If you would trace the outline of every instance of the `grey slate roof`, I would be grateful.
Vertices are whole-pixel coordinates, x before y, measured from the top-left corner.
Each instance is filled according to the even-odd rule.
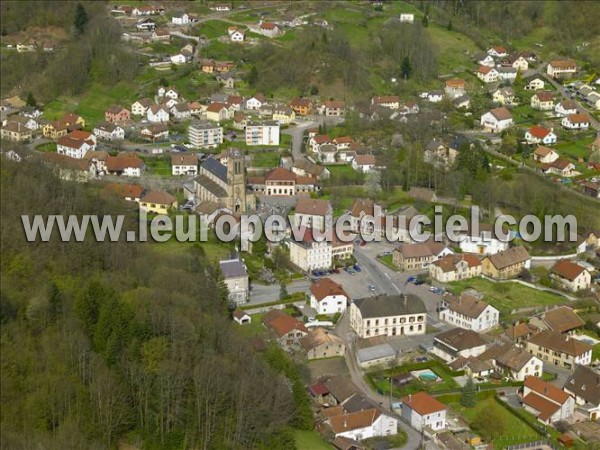
[[[236,278],[248,276],[247,275],[245,266],[241,260],[237,259],[229,260],[220,261],[220,265],[221,271],[225,279],[232,278]]]
[[[413,314],[426,313],[426,309],[422,300],[414,295],[406,295],[408,296],[396,295],[388,296],[382,295],[355,300],[354,303],[360,311],[363,319],[368,318],[395,316]]]
[[[589,367],[578,365],[572,375],[567,380],[563,388],[580,397],[581,397],[591,404],[596,405],[600,404],[600,373]]]
[[[222,164],[217,160],[213,158],[208,158],[203,162],[202,167],[212,173],[224,182],[227,183],[227,167]]]

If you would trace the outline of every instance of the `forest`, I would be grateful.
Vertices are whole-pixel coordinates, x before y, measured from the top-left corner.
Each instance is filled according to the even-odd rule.
[[[122,203],[89,186],[60,181],[38,161],[3,162],[0,174],[1,202],[1,284],[0,299],[2,387],[1,446],[8,449],[113,448],[121,439],[143,448],[262,449],[288,449],[294,446],[291,428],[311,429],[312,418],[298,370],[276,347],[268,350],[265,355],[258,354],[233,329],[226,310],[226,289],[199,245],[181,257],[158,255],[150,244],[94,242],[26,242],[20,219],[20,214],[130,214],[126,228],[133,226],[133,216]]]

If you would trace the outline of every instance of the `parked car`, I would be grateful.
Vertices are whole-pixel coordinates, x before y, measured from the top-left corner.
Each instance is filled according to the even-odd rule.
[[[357,272],[361,272],[362,270],[356,263],[353,267],[353,269]]]
[[[424,362],[428,361],[429,358],[426,356],[423,356],[415,358],[416,362]]]
[[[411,276],[405,281],[408,283],[415,283],[413,282],[417,281],[417,277],[415,276]]]
[[[372,292],[374,292],[376,289],[375,285],[369,285],[369,290]]]
[[[423,285],[425,282],[422,280],[416,279],[418,280],[414,281],[414,283],[416,286]]]

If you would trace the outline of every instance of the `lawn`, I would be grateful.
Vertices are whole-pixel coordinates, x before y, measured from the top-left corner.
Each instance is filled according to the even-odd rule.
[[[188,251],[196,243],[192,242],[179,242],[174,239],[168,241],[163,243],[152,243],[153,250],[162,255],[181,255]],[[222,244],[210,242],[200,242],[198,243],[203,250],[207,258],[212,261],[216,262],[229,256],[231,251],[226,244]]]
[[[349,165],[330,165],[326,167],[331,172],[331,180],[333,185],[350,185],[348,184],[362,185],[364,178],[364,174],[357,172]]]
[[[257,152],[252,154],[252,166],[254,167],[269,168],[273,168],[278,166],[280,157],[277,152]]]
[[[170,162],[167,158],[154,157],[152,158],[143,158],[144,162],[147,167],[148,173],[155,175],[169,177],[172,175],[172,170]]]
[[[294,430],[295,441],[297,450],[330,450],[334,448],[323,439],[316,431],[300,430]]]
[[[459,32],[449,31],[444,27],[430,23],[427,32],[431,39],[438,49],[439,73],[449,73],[460,67],[464,67],[468,68],[472,67],[472,62],[470,57],[467,53],[474,53],[480,50],[472,40]]]
[[[595,137],[592,135],[587,136],[580,136],[580,138],[576,140],[569,136],[571,139],[561,140],[560,137],[555,147],[556,151],[563,157],[571,158],[576,161],[580,158],[587,159],[590,154],[590,150],[589,146],[593,141]]]
[[[57,148],[57,146],[55,142],[46,142],[48,143],[41,144],[35,147],[36,151],[41,152],[56,152]]]
[[[494,448],[498,449],[505,448],[510,445],[521,443],[534,441],[540,438],[536,432],[522,420],[502,406],[497,401],[494,397],[479,400],[477,405],[472,408],[465,408],[461,406],[459,402],[452,402],[448,404],[470,424],[484,412],[487,414],[493,414],[496,419],[502,424],[503,431],[493,440]],[[489,431],[485,429],[475,430],[481,434],[484,439],[490,439]]]
[[[383,256],[380,256],[376,259],[387,267],[395,271],[399,271],[398,267],[393,263],[393,255],[387,255]]]
[[[474,278],[472,279],[459,281],[450,283],[451,288],[457,295],[469,287],[475,289],[484,295],[484,299],[500,311],[501,316],[505,316],[510,315],[512,310],[523,307],[528,307],[549,306],[559,304],[564,304],[567,300],[561,296],[527,287],[517,283],[496,283],[480,278]]]
[[[229,26],[233,26],[231,24],[218,20],[208,20],[200,25],[199,35],[211,39],[226,35]]]
[[[266,332],[266,328],[262,325],[262,320],[264,316],[264,313],[257,314],[251,315],[251,323],[246,325],[236,326],[236,327],[243,336],[247,338],[252,338],[260,335]]]

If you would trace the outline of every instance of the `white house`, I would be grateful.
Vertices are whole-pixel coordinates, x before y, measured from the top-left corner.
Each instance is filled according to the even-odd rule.
[[[501,80],[505,80],[511,82],[515,80],[517,75],[518,69],[517,69],[513,67],[498,67],[497,70],[499,79]]]
[[[181,53],[180,53],[170,56],[170,60],[172,64],[179,65],[185,64],[188,62],[188,58],[184,55]]]
[[[570,59],[564,59],[562,60],[554,60],[549,63],[547,67],[547,74],[552,77],[557,78],[567,78],[573,75],[577,72],[577,64],[574,60]]]
[[[586,268],[574,262],[567,260],[558,260],[552,267],[549,272],[550,278],[557,282],[563,289],[574,292],[576,291],[588,289],[591,287],[591,274]]]
[[[481,124],[484,130],[490,131],[496,133],[500,132],[512,126],[513,124],[513,120],[512,115],[509,110],[504,107],[501,107],[490,110],[481,116]]]
[[[349,297],[341,285],[328,278],[322,278],[312,284],[310,288],[311,295],[310,300],[310,306],[316,310],[318,314],[331,315],[337,313],[341,313],[345,311],[348,305]]]
[[[425,305],[420,298],[410,295],[382,295],[354,300],[350,306],[350,324],[359,337],[366,338],[383,335],[388,336],[419,335],[425,334],[426,330],[427,315]]]
[[[434,337],[433,346],[431,352],[442,359],[447,362],[451,362],[460,357],[467,359],[470,357],[476,357],[483,353],[487,347],[487,341],[482,338],[477,332],[468,329],[458,328],[453,329],[440,333]]]
[[[274,37],[278,36],[281,32],[281,30],[277,24],[270,22],[261,22],[257,28],[257,32],[265,36],[270,37]]]
[[[266,99],[263,94],[258,94],[246,100],[246,109],[253,110],[257,110],[261,109],[262,105],[266,103]]]
[[[375,156],[371,154],[365,155],[356,155],[352,160],[352,166],[355,171],[365,173],[371,172],[375,167],[376,163]]]
[[[550,330],[545,330],[534,335],[527,340],[525,344],[527,351],[541,359],[545,362],[569,369],[573,369],[577,365],[591,365],[592,346],[585,342],[575,339],[570,336]]]
[[[563,116],[567,116],[577,114],[578,110],[577,104],[571,100],[564,100],[556,104],[554,110],[557,115]]]
[[[545,86],[545,84],[544,80],[539,77],[535,77],[530,80],[529,80],[524,89],[527,90],[543,90]]]
[[[557,137],[554,133],[552,128],[547,128],[540,126],[536,125],[528,129],[525,134],[525,139],[528,144],[535,144],[552,145],[557,143]]]
[[[566,381],[564,385],[563,390],[573,396],[578,412],[585,414],[589,420],[594,421],[600,417],[600,374],[593,369],[582,365],[578,365],[575,370]]]
[[[551,164],[559,158],[559,154],[551,148],[540,146],[536,148],[533,154],[534,160],[539,162],[543,164]]]
[[[561,122],[562,126],[567,129],[574,130],[588,129],[590,125],[590,119],[588,115],[583,113],[579,113],[577,114],[572,114],[568,116],[563,118]]]
[[[246,131],[245,135],[246,141],[246,145],[279,145],[280,141],[280,124],[274,121],[266,121],[261,123],[248,123],[246,126]]]
[[[246,267],[243,261],[239,257],[226,260],[221,260],[219,264],[221,273],[228,290],[228,297],[230,302],[237,304],[247,303],[248,299],[249,293],[249,279]]]
[[[495,68],[481,65],[477,72],[477,77],[485,83],[490,83],[498,81],[500,76],[499,72]]]
[[[238,309],[236,309],[232,314],[232,319],[237,323],[240,325],[251,324],[252,320],[251,316],[247,314],[244,310]]]
[[[229,33],[230,40],[233,42],[244,42],[245,38],[245,32],[242,30],[237,29],[230,34]]]
[[[575,402],[573,397],[552,384],[537,377],[526,377],[523,389],[523,408],[535,415],[543,424],[551,424],[560,421],[564,421],[569,419],[573,415]]]
[[[175,154],[171,156],[172,175],[177,176],[181,175],[196,176],[198,173],[198,156],[194,153],[192,154]]]
[[[167,107],[160,105],[153,105],[147,109],[147,120],[150,122],[157,123],[164,122],[168,122],[170,117],[169,112]]]
[[[490,361],[497,372],[517,381],[523,381],[530,376],[542,376],[543,372],[543,361],[526,350],[511,343],[496,345],[493,346],[477,357],[478,360],[483,362]]]
[[[84,139],[73,136],[71,132],[70,134],[62,137],[57,140],[57,153],[81,160],[89,150],[95,150],[95,143],[90,140],[92,139]]]
[[[147,111],[149,108],[153,103],[150,99],[146,98],[145,98],[138,100],[132,104],[131,109],[131,113],[132,115],[141,116],[146,115]]]
[[[470,228],[465,232],[460,233],[458,245],[464,253],[471,253],[483,255],[494,254],[507,249],[508,247],[508,242],[495,234],[493,226],[486,224],[479,224],[479,230],[475,230]]]
[[[184,13],[180,16],[173,16],[172,19],[172,23],[175,25],[188,25],[195,22],[196,20],[195,16],[193,15],[189,15],[186,13]]]
[[[448,324],[478,332],[484,332],[499,325],[499,311],[488,303],[474,296],[468,295],[463,293],[457,297],[452,296],[443,300],[443,308],[439,314],[440,319]]]
[[[495,67],[495,61],[493,57],[485,53],[482,53],[481,56],[476,58],[476,61],[479,65],[488,67],[492,68]]]
[[[158,97],[161,98],[165,97],[168,98],[176,100],[180,97],[178,93],[175,89],[171,88],[166,88],[162,86],[158,88],[157,93]]]
[[[400,22],[403,23],[413,23],[414,21],[414,14],[408,13],[401,13],[400,16]]]
[[[125,132],[123,128],[115,124],[106,122],[102,122],[97,124],[93,130],[94,135],[98,137],[98,139],[109,140],[123,140],[125,137]]]
[[[370,408],[353,412],[348,412],[328,418],[328,422],[336,439],[342,437],[358,441],[378,436],[388,436],[397,434],[398,430],[398,420],[386,414],[375,408]]]
[[[415,429],[421,432],[425,427],[429,427],[434,431],[443,430],[446,426],[446,406],[425,392],[419,392],[402,398],[402,417]]]
[[[493,57],[503,58],[504,57],[508,56],[508,53],[505,47],[501,46],[494,46],[487,50],[487,54]]]
[[[316,241],[313,237],[312,229],[307,229],[301,239],[290,239],[289,243],[290,253],[290,261],[302,270],[306,272],[314,270],[331,269],[333,259],[331,242],[326,240]]]

